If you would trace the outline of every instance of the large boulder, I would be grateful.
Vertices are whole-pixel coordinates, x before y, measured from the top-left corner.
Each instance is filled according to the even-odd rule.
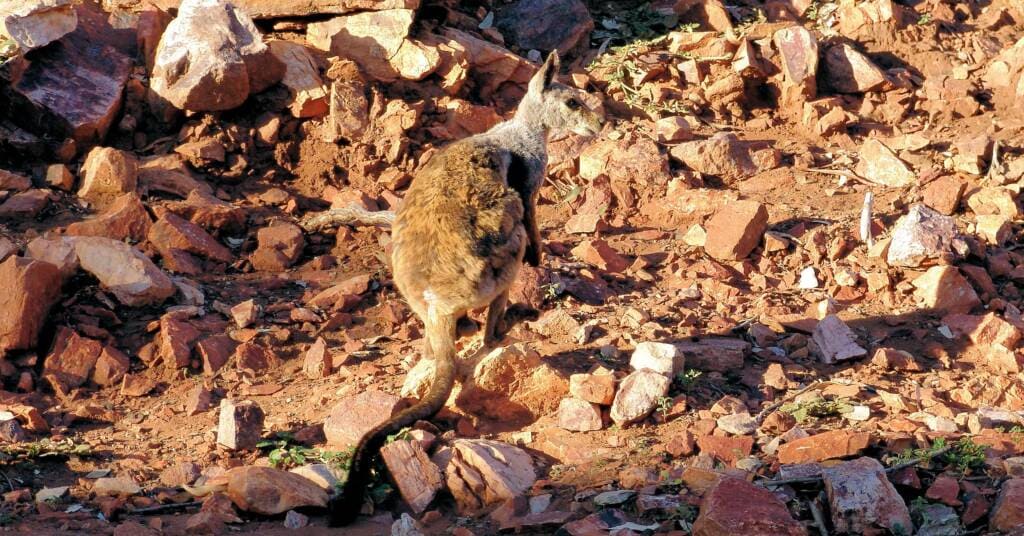
[[[75,249],[81,268],[95,276],[104,288],[108,289],[121,303],[131,306],[153,305],[161,303],[175,293],[175,287],[171,279],[147,257],[135,248],[123,242],[103,237],[76,237],[74,241]]]
[[[75,29],[79,20],[70,0],[5,0],[0,3],[0,36],[6,36],[16,44],[21,51],[26,52],[42,47],[61,38]]]
[[[589,36],[594,27],[594,22],[586,5],[580,0],[519,0],[498,11],[496,24],[506,39],[523,50],[537,49],[545,53],[556,50],[563,54],[589,46]]]
[[[307,38],[313,46],[337,56],[353,60],[372,77],[384,81],[400,79],[420,80],[432,73],[440,65],[440,57],[436,48],[408,38],[416,13],[413,9],[392,9],[342,16],[321,22],[313,23],[308,26]]]
[[[0,286],[3,290],[0,294],[0,355],[9,350],[22,349],[29,349],[35,346],[39,332],[51,307],[60,296],[61,276],[59,269],[50,263],[28,259],[16,256],[9,256],[0,266]]]
[[[178,109],[196,111],[218,111],[232,109],[242,104],[250,94],[262,91],[282,79],[285,69],[284,64],[272,54],[252,20],[245,12],[222,0],[184,0],[179,8],[178,15],[167,27],[157,48],[151,83],[153,104],[163,109],[162,104],[167,103]]]

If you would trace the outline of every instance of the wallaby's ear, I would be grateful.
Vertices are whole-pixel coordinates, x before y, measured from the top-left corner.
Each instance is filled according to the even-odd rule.
[[[560,62],[557,50],[553,50],[549,55],[545,62],[531,80],[529,86],[529,90],[536,93],[539,93],[548,88],[554,81],[559,71],[560,66]]]

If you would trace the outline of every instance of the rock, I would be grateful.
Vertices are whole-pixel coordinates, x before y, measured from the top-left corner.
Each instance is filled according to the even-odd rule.
[[[725,431],[727,433],[735,435],[749,435],[754,433],[758,429],[758,424],[754,418],[748,413],[740,413],[722,416],[717,419],[717,423],[718,429]]]
[[[840,43],[828,48],[824,55],[824,68],[827,82],[837,93],[862,93],[880,90],[887,81],[885,73],[866,56],[847,43]]]
[[[913,527],[907,506],[887,477],[881,464],[872,458],[863,457],[822,470],[825,488],[830,504],[833,525],[836,531],[841,533],[864,534],[882,529],[886,529],[893,533],[912,533]]]
[[[420,4],[420,0],[232,0],[233,4],[244,11],[252,18],[261,19],[300,18],[319,15],[335,15],[361,11],[392,9],[416,9]]]
[[[156,382],[139,374],[132,374],[123,376],[120,392],[121,396],[132,397],[141,397],[146,395],[152,391],[156,386]]]
[[[64,191],[71,191],[74,185],[75,177],[65,164],[52,164],[46,167],[45,183],[51,188]]]
[[[252,298],[237,304],[230,309],[230,313],[238,328],[243,329],[252,325],[258,320],[261,312],[261,308]]]
[[[160,473],[159,480],[162,485],[175,488],[191,485],[200,477],[202,472],[200,466],[193,462],[180,462],[165,469]]]
[[[857,344],[857,336],[837,315],[828,315],[819,322],[814,330],[812,337],[820,352],[820,358],[823,363],[830,364],[867,355],[867,350]]]
[[[145,158],[140,161],[138,171],[138,182],[147,192],[158,191],[172,194],[185,199],[197,191],[208,194],[212,193],[212,189],[209,185],[194,178],[191,172],[181,156],[176,153]]]
[[[759,244],[767,228],[768,214],[764,206],[756,201],[745,200],[731,203],[714,214],[706,223],[707,237],[704,247],[705,251],[714,258],[725,260],[735,260],[747,257]]]
[[[868,138],[861,146],[859,155],[860,159],[855,169],[857,174],[872,182],[895,188],[907,186],[917,181],[916,174],[888,147],[876,138]]]
[[[273,351],[262,345],[249,342],[244,342],[237,346],[233,355],[234,361],[238,369],[248,371],[255,374],[274,368],[280,364],[280,359]]]
[[[616,377],[609,371],[602,373],[578,374],[571,374],[569,381],[569,393],[577,399],[589,402],[594,404],[609,405],[614,401]]]
[[[950,506],[962,506],[962,502],[958,500],[960,490],[959,481],[954,477],[947,475],[939,475],[927,489],[925,495],[929,499],[936,500]]]
[[[73,223],[67,227],[66,234],[74,236],[96,236],[105,237],[120,241],[130,240],[134,242],[144,241],[152,224],[149,214],[137,193],[131,192],[118,197],[107,207],[105,211],[96,217],[88,220]]]
[[[702,455],[710,456],[727,464],[733,464],[738,460],[750,455],[754,444],[754,438],[751,436],[741,436],[735,437],[723,436],[705,435],[697,438],[697,445],[700,450]]]
[[[103,237],[76,237],[74,243],[76,252],[82,269],[92,274],[122,303],[133,307],[160,303],[175,293],[175,287],[169,277],[152,263],[147,257],[131,246],[122,242]]]
[[[777,30],[773,36],[773,42],[781,57],[782,68],[786,82],[803,96],[807,98],[813,98],[816,94],[817,83],[816,77],[819,60],[817,41],[812,33],[799,25]]]
[[[218,236],[228,233],[240,233],[245,229],[246,219],[246,213],[244,209],[221,200],[201,188],[188,192],[185,201],[167,206],[170,211],[202,227],[213,235]]]
[[[289,105],[289,110],[294,117],[299,118],[321,117],[329,112],[328,91],[320,75],[316,60],[310,50],[302,44],[279,40],[274,40],[269,43],[270,50],[285,67],[282,83],[291,92],[291,101]]]
[[[632,370],[647,370],[664,375],[671,380],[675,375],[684,370],[685,362],[685,355],[672,344],[652,342],[642,342],[637,344],[630,360],[630,366]]]
[[[90,378],[93,383],[102,387],[115,385],[121,381],[130,368],[130,361],[129,357],[119,350],[111,346],[105,346],[100,353],[97,359]]]
[[[353,60],[370,76],[382,81],[393,81],[399,78],[421,80],[433,72],[441,62],[437,49],[408,38],[415,13],[413,9],[390,9],[349,15],[309,24],[307,28],[307,39],[316,48],[329,52],[333,55]]]
[[[779,462],[786,464],[795,464],[815,462],[852,456],[857,454],[869,446],[871,438],[870,433],[847,430],[835,430],[790,441],[781,445],[777,453]]]
[[[189,367],[191,362],[192,347],[201,335],[200,331],[185,319],[179,317],[172,313],[163,315],[160,319],[160,332],[158,337],[159,351],[165,365],[171,369],[176,369]]]
[[[442,34],[446,45],[463,56],[470,67],[470,74],[482,99],[487,99],[504,84],[508,83],[524,86],[536,71],[536,66],[524,58],[512,53],[504,48],[454,28],[445,28]]]
[[[0,219],[29,219],[37,217],[48,204],[50,200],[50,196],[47,191],[39,189],[33,189],[13,195],[0,205]]]
[[[324,490],[306,478],[294,473],[268,467],[245,466],[231,469],[226,473],[227,481],[227,495],[238,508],[245,511],[265,515],[277,515],[297,508],[312,507],[326,507],[328,496]]]
[[[658,120],[655,124],[655,132],[660,143],[674,143],[691,140],[693,136],[689,122],[683,116],[670,116]]]
[[[283,271],[295,263],[301,254],[305,244],[304,234],[301,228],[294,224],[281,222],[259,230],[257,234],[258,247],[250,259],[255,269],[262,271]]]
[[[943,313],[967,313],[981,304],[980,299],[971,285],[955,266],[944,265],[932,267],[922,275],[911,281],[916,290],[914,294],[920,301],[923,306]]]
[[[369,105],[366,95],[366,84],[361,75],[358,66],[350,60],[339,60],[332,65],[332,71],[336,71],[337,75],[332,83],[329,104],[329,119],[327,124],[328,138],[334,141],[341,139],[352,141],[361,139],[369,123]]]
[[[24,258],[12,255],[0,264],[0,288],[5,289],[0,295],[0,355],[11,350],[32,349],[37,343],[37,338],[52,306],[60,297],[61,275],[57,267],[49,263]]]
[[[407,513],[402,513],[399,519],[398,519],[392,523],[390,536],[425,536],[424,527]]]
[[[124,45],[124,32],[114,29],[108,21],[107,15],[93,3],[72,3],[78,20],[73,31],[54,42],[31,53],[31,58],[24,68],[15,71],[9,85],[0,90],[10,110],[18,110],[10,119],[34,134],[58,140],[72,138],[79,146],[95,144],[103,140],[122,107],[125,85],[132,69],[131,48]],[[51,22],[66,17],[47,11],[44,15]],[[27,5],[16,1],[12,5]]]
[[[104,477],[96,480],[93,485],[92,492],[98,496],[114,496],[125,497],[141,493],[141,487],[133,481],[127,478],[121,477]]]
[[[78,23],[77,14],[69,0],[31,0],[0,4],[0,36],[7,36],[23,53],[46,46],[75,30]]]
[[[473,414],[507,423],[514,422],[531,422],[554,411],[560,401],[568,392],[568,382],[562,374],[543,361],[538,353],[525,343],[517,343],[510,346],[495,349],[482,358],[475,366],[469,380],[465,382],[456,400],[457,406]]]
[[[332,371],[332,357],[327,350],[326,342],[322,337],[318,337],[305,353],[303,367],[303,371],[308,378],[315,379],[329,377]]]
[[[82,167],[82,183],[78,192],[79,197],[100,208],[105,208],[111,205],[115,199],[127,193],[135,193],[138,183],[138,168],[136,159],[134,155],[117,149],[106,147],[94,147],[87,155]]]
[[[1011,238],[1012,229],[1010,219],[1005,216],[999,215],[980,215],[976,217],[976,230],[978,235],[988,243],[997,247],[1002,245]]]
[[[206,387],[202,384],[197,384],[189,393],[185,405],[185,414],[191,416],[197,415],[206,411],[212,407],[213,393]]]
[[[32,259],[49,263],[57,267],[61,275],[62,279],[66,280],[75,274],[79,267],[78,257],[74,246],[74,239],[67,237],[39,237],[28,243],[25,249],[25,257]]]
[[[318,464],[310,464],[294,468],[291,472],[298,474],[308,479],[326,491],[330,493],[336,488],[339,482],[339,470],[329,465],[320,463]]]
[[[907,352],[890,348],[878,348],[872,358],[871,363],[886,370],[911,371],[919,371],[923,368],[916,362],[911,354]]]
[[[447,486],[454,499],[460,515],[468,515],[488,506],[506,501],[523,493],[532,486],[536,479],[533,463],[529,454],[514,446],[495,441],[479,439],[455,439],[449,446],[441,448],[432,459],[444,473]]]
[[[675,344],[677,350],[683,354],[687,367],[699,370],[723,372],[734,371],[742,368],[746,354],[750,351],[751,347],[749,343],[738,339],[720,338],[703,338],[697,341],[687,341]]]
[[[594,22],[586,5],[581,0],[519,0],[497,11],[495,23],[506,40],[524,51],[534,49],[547,53],[557,49],[562,55],[571,54],[578,49],[587,49],[589,45],[589,36],[594,27]]]
[[[43,378],[49,381],[56,391],[60,393],[67,393],[73,388],[82,386],[89,378],[94,368],[103,346],[99,341],[82,337],[72,330],[62,327],[55,340],[54,347],[45,360]]]
[[[758,166],[754,163],[748,144],[738,139],[734,133],[721,132],[705,140],[690,141],[678,144],[670,149],[670,154],[690,168],[700,173],[720,177],[727,181],[736,181],[750,177],[758,173]]]
[[[999,215],[1011,219],[1019,218],[1021,212],[1017,204],[1016,196],[1010,189],[1001,187],[984,187],[972,192],[967,199],[967,204],[977,216],[984,216]]]
[[[26,191],[32,187],[32,182],[29,177],[16,173],[0,169],[0,190]]]
[[[622,256],[604,240],[584,240],[579,245],[572,249],[571,253],[577,258],[604,271],[615,273],[619,273],[623,272],[628,268],[630,264],[628,260]]]
[[[743,534],[761,534],[802,536],[807,534],[807,530],[791,516],[785,504],[771,492],[766,489],[737,478],[723,478],[705,495],[700,508],[700,512],[693,526],[692,535],[697,536],[727,536]]]
[[[176,250],[191,253],[219,262],[230,263],[234,258],[230,250],[211,236],[199,226],[172,213],[167,213],[162,216],[151,228],[147,236],[149,240],[165,258],[170,256]]]
[[[1008,533],[1024,525],[1024,478],[1011,478],[1003,483],[989,517],[989,529]]]
[[[898,221],[893,231],[886,258],[888,264],[893,266],[916,267],[926,263],[938,262],[949,263],[966,252],[967,247],[956,227],[955,219],[940,214],[922,205],[916,204],[911,207],[907,214]]]
[[[329,445],[343,449],[354,446],[366,432],[390,418],[396,412],[403,408],[402,399],[394,395],[380,391],[368,390],[340,400],[334,405],[324,423],[324,433]]]
[[[613,421],[621,426],[641,420],[653,411],[661,398],[668,394],[671,380],[662,374],[645,370],[640,370],[632,373],[622,380],[613,402],[610,415]]]
[[[60,487],[48,487],[40,489],[35,496],[35,501],[37,504],[41,503],[52,504],[61,502],[68,494],[69,490],[69,486],[64,486]]]
[[[593,403],[573,398],[563,398],[559,405],[557,416],[559,427],[567,430],[580,432],[601,430],[603,426],[600,407]]]
[[[264,418],[264,413],[258,404],[252,401],[236,401],[225,398],[221,400],[217,434],[217,443],[230,450],[250,450],[255,448],[262,434]],[[241,508],[246,509],[236,499],[235,503]],[[290,509],[285,507],[282,511]],[[271,512],[275,514],[281,512]]]
[[[924,205],[932,209],[941,214],[948,215],[954,214],[959,206],[966,184],[953,175],[945,175],[929,183],[922,192]]]
[[[210,376],[219,371],[227,362],[234,353],[237,344],[226,334],[216,334],[208,337],[204,338],[196,343],[195,349],[201,358],[203,363],[203,371],[205,375]]]
[[[247,14],[223,0],[182,0],[177,16],[166,28],[157,47],[150,83],[151,97],[160,110],[167,103],[180,110],[203,111],[230,110],[240,105],[252,94],[260,92],[281,80],[284,74],[284,65],[272,54],[262,39],[261,34]]]
[[[285,519],[283,524],[286,529],[298,529],[306,527],[309,525],[309,517],[293,510],[289,510],[286,514]]]
[[[381,450],[381,456],[388,468],[389,473],[396,484],[403,499],[415,515],[419,515],[424,512],[443,485],[443,481],[441,471],[430,459],[428,455],[418,443],[406,440],[398,440],[384,446]]]

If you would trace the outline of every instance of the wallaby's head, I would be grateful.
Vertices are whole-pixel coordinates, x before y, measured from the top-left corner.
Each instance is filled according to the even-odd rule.
[[[585,103],[583,91],[565,85],[555,81],[560,67],[558,52],[553,51],[529,83],[528,90],[520,106],[521,111],[531,114],[534,121],[539,121],[544,127],[554,130],[567,130],[583,136],[593,136],[599,132],[603,123],[603,117],[589,108]]]

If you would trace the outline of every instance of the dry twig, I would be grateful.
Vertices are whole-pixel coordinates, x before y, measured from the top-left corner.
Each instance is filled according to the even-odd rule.
[[[325,228],[343,225],[365,225],[388,226],[392,225],[395,216],[393,211],[368,211],[353,204],[345,207],[332,209],[307,216],[300,221],[300,226],[308,232],[314,232]]]

